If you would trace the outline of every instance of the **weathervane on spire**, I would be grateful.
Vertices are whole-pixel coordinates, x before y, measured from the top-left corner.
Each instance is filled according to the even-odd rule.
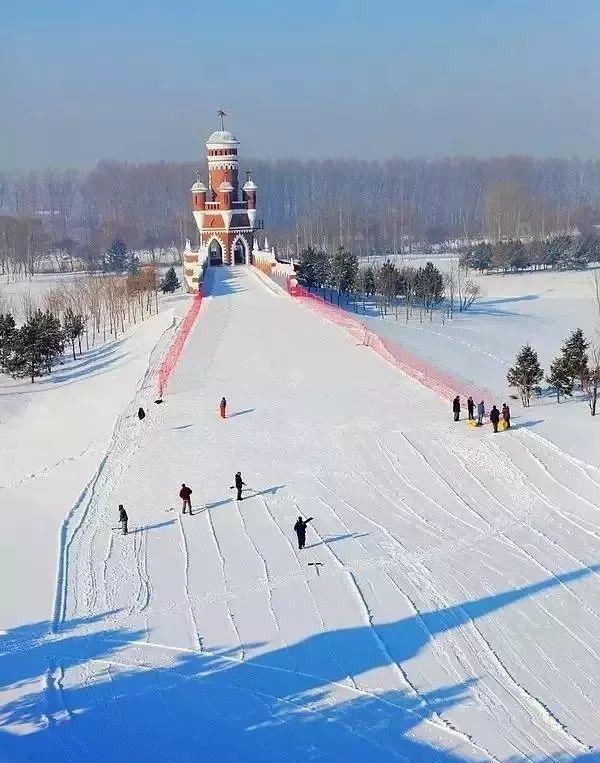
[[[221,131],[225,130],[224,129],[224,117],[226,116],[226,112],[222,109],[218,109],[217,113],[220,118],[221,127]]]

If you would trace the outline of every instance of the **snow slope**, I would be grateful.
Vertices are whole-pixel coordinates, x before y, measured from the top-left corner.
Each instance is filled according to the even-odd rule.
[[[243,760],[585,761],[600,760],[600,635],[598,469],[570,457],[523,427],[501,435],[449,423],[447,406],[350,337],[289,298],[275,294],[247,268],[211,270],[209,292],[162,404],[139,426],[122,415],[102,467],[68,518],[54,610],[42,621],[23,622],[0,638],[0,761]],[[292,526],[298,514],[313,516],[305,551],[297,551]],[[177,494],[183,480],[193,487],[194,516],[180,515]],[[131,534],[125,537],[114,531],[120,501],[129,509]],[[249,486],[242,503],[235,503],[230,487],[239,468]],[[229,400],[229,419],[219,420],[216,407],[223,394]]]

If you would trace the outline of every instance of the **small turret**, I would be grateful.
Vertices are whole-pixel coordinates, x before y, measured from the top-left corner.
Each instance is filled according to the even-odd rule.
[[[193,196],[193,209],[197,211],[204,211],[205,208],[207,191],[206,187],[198,178],[193,185],[191,189]]]
[[[252,179],[250,170],[248,170],[246,174],[246,181],[242,187],[243,199],[247,202],[247,206],[249,221],[251,226],[254,227],[256,216],[256,197],[257,187]]]

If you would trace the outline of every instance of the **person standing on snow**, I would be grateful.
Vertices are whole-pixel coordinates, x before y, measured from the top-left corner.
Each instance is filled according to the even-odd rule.
[[[502,412],[501,410],[502,418],[506,424],[506,429],[510,429],[510,409],[509,407],[505,402],[502,407]]]
[[[220,404],[220,412],[221,418],[225,419],[226,417],[226,398],[222,397]]]
[[[454,420],[455,422],[459,421],[461,408],[460,403],[460,398],[458,395],[454,398],[452,408],[454,416]]]
[[[294,526],[294,530],[296,533],[298,541],[298,548],[303,550],[305,546],[306,534],[306,529],[308,524],[313,518],[311,517],[305,520],[303,520],[301,516],[299,516]]]
[[[483,423],[483,418],[485,414],[485,407],[484,402],[485,401],[481,400],[477,407],[477,423],[480,427]]]
[[[125,510],[123,505],[119,505],[118,510],[119,508],[119,521],[122,530],[122,534],[125,535],[128,533],[128,516]]]
[[[242,489],[245,484],[243,481],[242,476],[240,471],[238,471],[235,476],[234,481],[235,487],[237,491],[237,500],[240,501],[243,499],[242,494]]]
[[[500,412],[494,404],[489,414],[489,418],[493,425],[494,433],[498,433],[498,425],[500,418]]]
[[[139,407],[138,412],[138,417],[141,421],[142,420],[145,418],[145,414],[146,415],[144,410],[143,407]]]
[[[467,401],[468,415],[468,419],[473,421],[474,417],[474,402],[472,396],[469,396]]]
[[[186,507],[189,508],[189,512],[190,516],[192,515],[191,496],[192,492],[191,488],[182,483],[181,489],[179,495],[183,502],[183,509],[182,513],[185,514],[186,512]]]

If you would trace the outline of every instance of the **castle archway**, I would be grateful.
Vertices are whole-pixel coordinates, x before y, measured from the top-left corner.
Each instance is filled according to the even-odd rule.
[[[209,263],[211,266],[223,264],[223,249],[220,242],[214,237],[210,242],[208,247],[209,257]]]
[[[247,246],[245,241],[243,237],[238,237],[235,241],[233,247],[233,264],[247,264],[248,260],[247,251]]]

